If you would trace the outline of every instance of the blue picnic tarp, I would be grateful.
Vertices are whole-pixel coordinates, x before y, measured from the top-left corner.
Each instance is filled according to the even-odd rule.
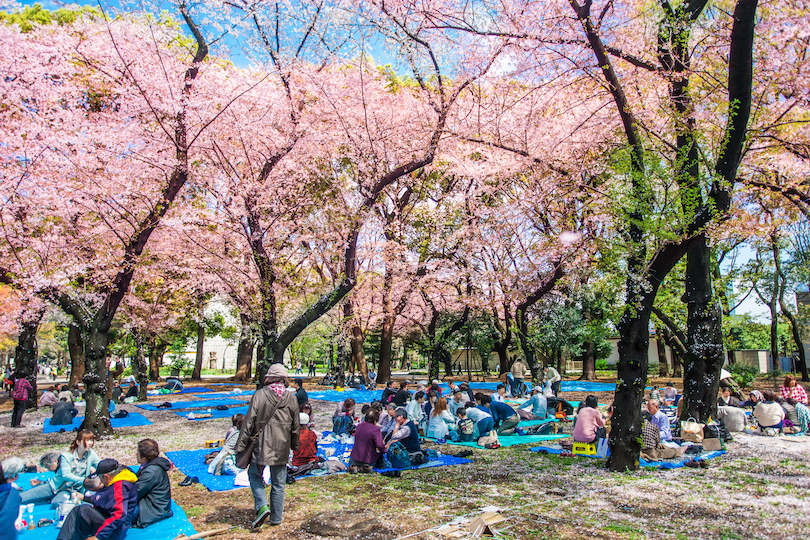
[[[172,501],[172,508],[173,516],[153,524],[144,529],[130,528],[126,535],[127,540],[142,540],[171,539],[182,534],[189,536],[197,533],[183,510],[179,505]],[[55,540],[59,532],[55,525],[51,525],[21,532],[19,536],[20,540]],[[30,480],[35,478],[41,480],[47,480],[53,476],[53,471],[43,473],[21,473],[17,481],[17,485],[24,489],[30,489]],[[55,509],[48,503],[34,505],[33,518],[35,523],[44,518],[55,520]]]
[[[114,429],[126,427],[132,427],[148,425],[152,425],[152,422],[142,415],[131,411],[128,416],[124,418],[111,418],[111,425]],[[65,425],[50,425],[50,419],[46,419],[43,426],[43,433],[50,433],[59,432],[64,430],[65,432],[78,430],[84,419],[84,416],[74,418],[72,423]]]
[[[170,451],[165,453],[178,469],[188,476],[197,477],[202,485],[211,491],[227,491],[243,487],[234,485],[235,476],[218,476],[208,473],[208,467],[205,463],[205,455],[213,451],[211,449]],[[318,441],[318,455],[325,458],[334,457],[348,466],[349,456],[354,443],[343,443],[339,441]],[[471,463],[471,460],[442,454],[436,459],[418,466],[411,467],[411,469],[419,469]],[[394,469],[374,469],[378,472],[384,472]],[[296,478],[304,478],[317,475],[304,475]]]

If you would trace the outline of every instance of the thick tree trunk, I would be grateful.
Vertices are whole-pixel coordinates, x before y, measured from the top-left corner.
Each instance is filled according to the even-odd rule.
[[[251,379],[252,368],[253,350],[255,345],[252,330],[252,321],[244,314],[240,314],[241,329],[239,345],[237,350],[236,371],[234,378],[235,381],[247,382]]]
[[[380,353],[378,375],[377,380],[381,383],[387,382],[391,376],[392,354],[392,349],[396,316],[391,298],[391,291],[393,284],[393,276],[390,271],[386,271],[383,286],[383,296],[382,300],[383,310],[383,317],[380,342]]]
[[[588,381],[592,381],[596,379],[595,374],[595,362],[596,362],[593,342],[589,341],[583,344],[583,351],[581,356],[582,366],[582,372],[580,380]]]
[[[608,460],[608,468],[613,471],[636,470],[639,466],[639,456],[641,448],[641,404],[647,377],[649,334],[649,324],[651,297],[629,294],[627,302],[628,306],[637,306],[632,309],[628,307],[619,324],[620,339],[618,346],[620,359],[617,365],[617,375],[618,379],[609,439],[610,453]]]
[[[163,358],[167,349],[167,344],[159,339],[153,339],[150,343],[148,348],[149,364],[149,380],[153,382],[157,382],[161,380],[160,373],[160,368],[163,363]]]
[[[705,422],[710,418],[716,418],[717,402],[721,369],[725,360],[722,335],[722,317],[719,305],[713,295],[711,279],[711,252],[705,235],[701,235],[687,254],[686,291],[683,299],[687,305],[688,316],[687,323],[688,342],[685,362],[683,419],[694,418],[701,422]]]
[[[18,343],[15,349],[15,371],[18,373],[24,373],[26,378],[31,384],[33,389],[30,393],[26,404],[27,408],[35,409],[38,407],[37,386],[37,365],[38,349],[36,337],[39,324],[44,313],[44,310],[33,315],[30,319],[21,321],[21,331],[18,337]]]
[[[81,328],[74,324],[70,324],[68,331],[68,348],[71,361],[71,371],[68,383],[70,388],[76,388],[78,383],[82,380],[85,372],[85,360],[83,336]]]
[[[85,373],[82,380],[85,385],[86,411],[83,429],[88,429],[94,432],[97,436],[106,435],[111,435],[113,431],[110,423],[109,408],[109,401],[107,394],[108,369],[107,364],[107,351],[109,340],[109,332],[93,327],[88,333],[85,351]]]
[[[364,354],[363,346],[364,340],[364,335],[361,329],[358,325],[353,325],[351,332],[351,353],[353,368],[364,376],[368,381],[368,369]]]

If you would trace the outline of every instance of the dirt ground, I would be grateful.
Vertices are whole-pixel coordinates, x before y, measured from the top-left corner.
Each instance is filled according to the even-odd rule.
[[[404,472],[400,479],[373,475],[339,475],[301,479],[286,489],[284,524],[252,533],[253,506],[249,489],[213,494],[200,485],[178,486],[184,475],[175,469],[170,472],[174,499],[183,507],[197,531],[230,526],[235,528],[218,539],[322,538],[305,533],[301,527],[310,517],[325,510],[360,509],[371,511],[400,538],[443,538],[430,530],[461,516],[473,517],[487,507],[498,507],[507,520],[495,526],[498,539],[557,539],[714,538],[783,539],[806,538],[810,519],[810,437],[764,437],[736,434],[734,442],[727,444],[727,454],[711,461],[708,469],[643,470],[631,473],[606,472],[603,460],[540,455],[520,446],[490,450],[474,450],[472,464]],[[231,422],[227,419],[190,422],[169,411],[145,412],[129,404],[122,408],[144,414],[154,425],[117,430],[116,437],[97,441],[96,453],[133,465],[137,441],[147,436],[158,440],[162,450],[201,449],[205,440],[221,438]],[[14,454],[33,464],[46,451],[65,450],[75,434],[69,433],[42,434],[39,423],[50,416],[48,411],[27,411],[21,429],[0,428],[0,459]],[[314,402],[316,430],[330,429],[334,403]],[[6,398],[0,398],[0,425],[9,426],[11,405]],[[447,454],[464,448],[427,444]],[[612,392],[597,393],[601,404],[612,402]],[[566,400],[581,400],[585,394],[565,393]],[[189,395],[171,396],[170,401],[190,399]],[[167,401],[166,395],[151,400]],[[651,380],[663,384],[669,379]]]

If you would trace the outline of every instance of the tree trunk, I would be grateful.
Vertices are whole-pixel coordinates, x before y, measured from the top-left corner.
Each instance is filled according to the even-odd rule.
[[[773,252],[776,274],[780,277],[781,281],[778,298],[780,307],[783,314],[790,322],[792,335],[798,354],[798,360],[795,367],[801,372],[801,381],[809,381],[804,345],[801,338],[798,321],[791,310],[788,307],[784,299],[784,294],[787,282],[786,276],[782,274],[778,240],[775,236],[772,240]]]
[[[167,344],[158,338],[153,338],[149,344],[148,350],[149,362],[149,381],[156,382],[161,380],[160,373],[160,368],[163,363],[163,358],[167,349]]]
[[[240,339],[237,352],[235,381],[247,382],[251,378],[254,343],[250,318],[240,313],[241,329]]]
[[[351,354],[353,367],[368,380],[368,369],[364,354],[363,346],[364,338],[361,328],[357,325],[353,325],[351,332]]]
[[[139,388],[139,392],[138,401],[147,401],[147,390],[149,379],[147,369],[146,359],[144,353],[144,337],[138,333],[134,333],[133,337],[135,344],[135,354],[132,361],[132,372],[138,382]]]
[[[684,389],[682,419],[694,418],[701,422],[705,422],[710,418],[716,418],[717,402],[721,369],[725,360],[722,335],[721,312],[717,301],[713,296],[711,277],[711,250],[708,245],[705,235],[700,235],[697,242],[692,246],[687,255],[686,292],[683,299],[687,305],[688,316],[687,323],[688,342],[685,363]]]
[[[37,386],[37,365],[38,349],[36,337],[39,324],[44,314],[44,310],[31,314],[30,318],[21,321],[21,331],[18,337],[18,343],[15,349],[15,372],[25,374],[25,378],[30,382],[33,390],[29,394],[26,404],[27,408],[35,409],[38,407]]]
[[[191,379],[193,381],[202,381],[201,374],[204,352],[205,331],[204,316],[205,301],[202,298],[199,303],[197,329],[197,337],[195,363]]]
[[[82,380],[85,385],[86,410],[85,417],[82,427],[92,431],[98,436],[111,435],[113,431],[110,423],[109,408],[109,400],[107,396],[108,367],[106,362],[107,358],[107,349],[109,341],[109,332],[97,328],[95,324],[88,333],[85,351],[85,373]]]
[[[770,349],[772,361],[772,369],[779,369],[778,337],[778,314],[776,304],[776,291],[767,303],[770,315]]]
[[[669,368],[666,353],[666,343],[663,337],[663,330],[661,326],[657,324],[656,329],[656,334],[657,350],[659,362],[659,377],[669,377]]]
[[[515,323],[517,327],[519,340],[524,357],[528,366],[531,371],[533,380],[539,380],[543,366],[540,365],[532,347],[528,339],[528,323],[525,310],[518,309],[515,315]]]
[[[68,384],[69,388],[76,388],[78,383],[82,380],[85,372],[85,360],[83,336],[81,328],[74,324],[70,324],[68,331],[68,346],[71,363],[71,371]]]
[[[390,271],[386,271],[384,278],[382,303],[383,307],[383,317],[380,342],[380,353],[378,375],[377,379],[381,384],[386,382],[391,379],[392,349],[396,316],[391,298],[391,291],[393,283],[393,276]]]
[[[592,381],[596,379],[595,374],[595,358],[593,342],[588,341],[583,344],[584,349],[581,356],[582,366],[582,372],[580,380],[588,381]]]

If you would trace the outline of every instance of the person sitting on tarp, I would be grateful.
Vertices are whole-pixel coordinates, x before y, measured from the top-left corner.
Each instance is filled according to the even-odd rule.
[[[401,381],[399,389],[395,395],[392,399],[392,402],[398,406],[396,407],[405,407],[408,401],[412,400],[412,396],[408,389],[409,385],[407,381]]]
[[[674,387],[674,384],[671,382],[667,382],[665,387],[663,391],[663,397],[662,397],[664,405],[669,406],[674,406],[677,399],[677,391]]]
[[[403,408],[397,408],[395,415],[396,422],[392,432],[392,434],[386,446],[386,451],[396,442],[400,442],[409,454],[420,453],[422,450],[419,441],[419,435],[416,426],[412,420],[409,420],[407,411]]]
[[[60,388],[60,390],[57,395],[57,399],[61,401],[63,398],[72,403],[73,403],[74,399],[74,394],[70,390],[67,384],[63,384]]]
[[[723,406],[718,406],[718,419],[722,421],[729,432],[741,432],[745,429],[746,423],[746,418],[745,411],[742,409],[737,407]]]
[[[56,395],[54,385],[45,390],[39,400],[39,407],[50,407],[54,405],[59,401]]]
[[[78,412],[78,411],[72,402],[67,401],[67,400],[63,398],[53,406],[52,418],[50,420],[50,425],[71,425]]]
[[[459,442],[471,442],[475,440],[475,423],[472,419],[467,417],[467,409],[464,407],[460,407],[457,411],[458,422],[457,423],[457,430],[459,437]]]
[[[335,435],[350,434],[354,432],[354,416],[355,400],[351,398],[347,398],[344,402],[339,403],[332,417],[333,425],[333,432]]]
[[[240,433],[241,428],[244,421],[244,414],[238,413],[232,416],[232,425],[227,431],[225,437],[225,441],[222,448],[209,464],[208,473],[216,475],[237,475],[243,470],[235,466],[235,449]]]
[[[394,380],[390,380],[386,382],[386,386],[384,390],[381,398],[381,402],[386,405],[390,403],[393,398],[396,394],[397,391],[394,387]]]
[[[732,393],[731,388],[725,387],[720,390],[721,393],[718,399],[718,406],[742,407],[742,405],[739,399],[733,396]]]
[[[741,404],[743,408],[756,408],[757,404],[763,401],[763,394],[758,390],[752,390],[749,395],[749,400],[743,401]]]
[[[651,422],[652,416],[649,412],[642,413],[643,418],[642,431],[642,444],[641,457],[648,461],[658,461],[682,456],[687,447],[671,448],[663,445],[660,438],[660,432],[657,425]]]
[[[497,431],[498,435],[506,436],[513,435],[520,420],[519,416],[513,408],[502,402],[492,401],[488,404],[493,418],[494,427]]]
[[[139,386],[135,383],[130,383],[126,394],[124,397],[125,400],[129,398],[138,398],[139,394]]]
[[[426,397],[425,392],[419,391],[414,395],[414,399],[408,402],[406,406],[406,410],[408,414],[408,418],[419,428],[423,427],[424,419],[425,418],[424,405]]]
[[[95,436],[93,432],[88,430],[80,430],[67,453],[48,453],[41,458],[40,465],[49,470],[54,471],[54,476],[46,481],[35,479],[30,480],[32,488],[22,492],[21,496],[23,504],[49,501],[53,506],[69,500],[71,491],[84,491],[83,484],[84,480],[96,471],[96,467],[101,461],[97,454],[92,450],[95,442]]]
[[[167,389],[173,392],[178,392],[182,391],[184,387],[182,383],[179,378],[175,377],[167,377],[166,383],[162,388]]]
[[[494,421],[490,409],[485,406],[489,401],[489,397],[477,392],[475,395],[475,402],[470,402],[466,404],[466,415],[475,422],[475,440],[488,433],[494,429]]]
[[[651,416],[651,422],[659,428],[661,441],[671,441],[672,437],[670,421],[666,414],[660,411],[660,406],[658,400],[649,400],[647,403],[647,410]]]
[[[299,468],[309,464],[318,462],[317,449],[317,437],[314,431],[311,430],[310,417],[307,413],[299,413],[299,422],[300,426],[299,439],[299,447],[293,451],[292,462],[292,467]]]
[[[119,382],[115,379],[113,379],[113,388],[111,394],[111,398],[114,402],[121,403],[122,399],[123,391],[119,384]]]
[[[304,404],[308,403],[308,395],[306,391],[303,387],[304,382],[302,378],[295,379],[296,389],[295,391],[296,397],[300,411]]]
[[[548,401],[539,386],[532,389],[531,397],[516,410],[521,419],[526,420],[537,420],[546,419],[548,412]]]
[[[467,393],[457,389],[453,392],[452,399],[448,401],[448,409],[453,417],[457,417],[457,411],[462,408],[464,408],[465,403],[469,401],[467,398]]]
[[[785,416],[784,410],[779,404],[775,402],[775,394],[771,391],[767,390],[762,392],[763,400],[755,408],[752,414],[756,419],[764,434],[771,435],[783,428]]]
[[[0,529],[0,537],[4,540],[16,540],[18,536],[17,531],[13,524],[18,517],[21,504],[21,499],[20,494],[14,486],[14,482],[18,480],[18,476],[24,470],[25,465],[22,459],[18,457],[8,457],[0,462],[0,523],[4,524]]]
[[[606,436],[605,423],[603,416],[598,410],[598,401],[595,395],[588,395],[584,401],[584,405],[577,414],[573,432],[573,438],[575,442],[579,442],[592,443]]]
[[[138,505],[137,499],[138,493],[136,486],[137,477],[127,467],[121,466],[115,459],[104,459],[98,465],[96,475],[103,487],[87,500],[92,504],[81,504],[72,509],[66,518],[56,540],[86,540],[90,538],[101,540],[121,540],[125,538],[137,511]]]
[[[380,416],[378,423],[383,437],[387,437],[393,429],[396,423],[395,420],[395,412],[397,408],[394,403],[387,403],[384,412]]]
[[[159,448],[157,442],[151,439],[144,439],[137,444],[136,459],[140,466],[138,471],[136,484],[138,505],[137,516],[133,522],[133,527],[144,528],[155,522],[174,516],[171,507],[171,490],[168,472],[173,465],[168,459],[159,456]]]
[[[367,474],[373,472],[373,468],[385,468],[384,453],[386,448],[381,431],[377,423],[379,419],[379,412],[373,408],[366,415],[365,420],[355,429],[355,442],[352,449],[348,473],[353,474],[362,473]]]
[[[778,395],[775,395],[775,402],[779,404],[785,412],[784,428],[785,433],[792,434],[799,433],[800,431],[798,414],[795,406],[796,400],[794,399],[787,400]]]

